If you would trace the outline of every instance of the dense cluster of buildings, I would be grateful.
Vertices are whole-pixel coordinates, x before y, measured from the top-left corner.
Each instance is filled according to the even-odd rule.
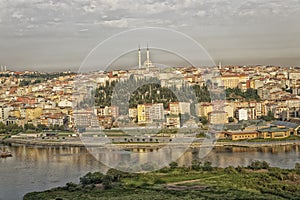
[[[147,59],[142,66],[139,52],[139,68],[127,70],[114,70],[106,72],[94,72],[87,75],[88,79],[83,79],[81,84],[85,87],[80,91],[73,86],[77,75],[65,73],[64,75],[36,84],[29,84],[25,86],[20,86],[20,82],[24,79],[24,75],[38,72],[16,72],[4,70],[0,72],[0,121],[7,125],[12,124],[23,126],[28,123],[36,126],[40,124],[50,127],[57,126],[75,130],[81,127],[101,127],[106,128],[117,127],[121,124],[128,126],[135,125],[143,126],[148,125],[159,127],[179,128],[189,124],[189,126],[198,127],[201,123],[196,123],[192,121],[194,115],[207,119],[210,124],[225,124],[245,120],[255,120],[272,113],[274,117],[283,121],[299,122],[300,110],[300,68],[286,68],[274,66],[218,66],[210,68],[204,67],[184,67],[168,69],[159,69],[150,60],[149,48],[147,51]],[[130,78],[140,79],[154,76],[159,79],[162,87],[173,87],[180,88],[184,85],[197,85],[202,86],[210,84],[212,88],[216,88],[224,90],[228,88],[239,88],[242,92],[250,88],[255,89],[261,99],[248,101],[238,97],[232,100],[220,99],[209,102],[199,102],[195,104],[188,102],[169,102],[167,109],[162,103],[139,103],[136,108],[128,108],[127,117],[120,113],[118,105],[99,107],[95,106],[83,109],[74,108],[74,101],[76,108],[79,101],[83,101],[84,97],[82,95],[86,94],[90,87],[90,82],[97,86],[109,84],[113,81],[121,82]],[[228,137],[235,139],[242,137],[266,137],[262,131],[251,131],[247,133],[223,133]],[[180,119],[185,116],[185,120]]]
[[[0,80],[1,84],[0,91],[0,121],[6,125],[12,124],[16,124],[24,127],[25,124],[32,124],[36,126],[40,124],[50,127],[59,126],[63,126],[67,128],[72,127],[72,121],[70,116],[72,115],[72,105],[73,83],[74,75],[72,75],[67,72],[60,77],[36,84],[29,84],[25,86],[20,86],[20,82],[24,80],[23,76],[29,75],[27,76],[39,74],[38,72],[29,72],[31,71],[20,72],[6,71],[0,71]],[[33,83],[35,79],[29,79]]]

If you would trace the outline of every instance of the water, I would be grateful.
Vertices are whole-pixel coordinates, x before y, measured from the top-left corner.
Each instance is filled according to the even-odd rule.
[[[90,171],[102,171],[106,168],[83,148],[69,147],[36,147],[13,146],[4,148],[12,152],[13,156],[5,159],[0,158],[0,200],[9,200],[22,199],[23,195],[28,192],[45,190],[53,187],[65,185],[68,182],[78,182],[80,177]],[[253,160],[264,160],[268,162],[273,166],[284,168],[293,168],[296,162],[300,163],[300,145],[298,146],[282,146],[274,147],[252,148],[231,147],[217,148],[210,152],[202,161],[211,161],[213,165],[221,167],[232,166],[247,165]],[[197,150],[190,149],[183,156],[178,159],[179,165],[187,165],[199,157]]]

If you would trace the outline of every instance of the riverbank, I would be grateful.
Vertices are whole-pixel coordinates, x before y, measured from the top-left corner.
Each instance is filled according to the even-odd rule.
[[[45,140],[23,139],[14,139],[8,138],[2,141],[2,143],[8,145],[21,145],[34,146],[57,147],[103,147],[103,144],[91,143],[86,143],[82,142],[79,138],[75,139],[55,140]],[[199,139],[188,146],[192,148],[209,147],[224,147],[228,146],[235,147],[268,147],[281,146],[296,145],[300,145],[300,140],[292,140],[270,141],[250,142],[246,141],[224,142],[210,142],[212,141],[205,142],[204,139]],[[127,142],[128,143],[114,143],[110,144],[110,147],[113,147],[125,149],[146,148],[160,148],[167,145],[171,145],[175,147],[179,147],[186,144],[177,143],[171,142],[173,143],[151,142],[131,142],[133,143]]]
[[[170,163],[169,167],[166,167],[158,171],[139,174],[132,174],[110,169],[105,175],[99,172],[89,173],[80,178],[80,183],[68,183],[64,186],[51,189],[46,191],[29,193],[24,196],[24,200],[39,199],[82,199],[89,200],[98,199],[121,200],[133,199],[154,200],[162,200],[167,199],[174,200],[205,199],[298,199],[300,196],[300,165],[296,164],[295,168],[289,170],[270,167],[267,162],[254,161],[247,167],[232,167],[222,168],[212,167],[209,162],[202,163],[200,162],[194,162],[190,167],[178,167],[177,163]]]
[[[105,172],[107,168],[99,160],[89,149],[76,147],[57,147],[16,145],[8,146],[2,145],[3,148],[11,152],[13,156],[5,159],[0,159],[0,166],[1,176],[4,181],[0,182],[0,199],[12,200],[17,199],[22,199],[25,193],[36,191],[42,191],[59,186],[63,186],[68,182],[78,182],[79,178],[89,172],[100,171]],[[246,166],[254,160],[266,160],[271,166],[286,169],[293,169],[296,163],[300,163],[300,145],[288,146],[264,147],[253,148],[237,147],[218,147],[214,148],[203,158],[204,149],[187,149],[181,157],[176,160],[179,166],[190,166],[193,160],[198,160],[202,162],[208,161],[212,163],[212,166],[225,168],[229,166]],[[109,156],[118,160],[131,160],[130,155],[126,152],[121,152],[117,157]],[[167,156],[177,151],[165,147],[158,155]],[[149,153],[139,153],[140,160],[144,160],[149,157]],[[25,182],[19,180],[26,180]]]

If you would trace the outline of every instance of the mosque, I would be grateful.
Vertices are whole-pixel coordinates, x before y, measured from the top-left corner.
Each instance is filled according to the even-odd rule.
[[[138,67],[139,69],[143,69],[144,68],[149,70],[151,68],[155,68],[155,67],[151,61],[150,60],[150,51],[147,43],[146,55],[146,59],[143,64],[142,66],[141,50],[139,46],[138,51]]]

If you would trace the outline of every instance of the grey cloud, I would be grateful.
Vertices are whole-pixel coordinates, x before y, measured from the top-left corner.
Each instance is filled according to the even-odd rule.
[[[154,26],[172,28],[189,34],[197,39],[203,37],[208,41],[214,40],[214,36],[221,37],[220,41],[231,39],[235,45],[241,45],[260,44],[251,42],[251,37],[268,38],[267,33],[272,29],[274,34],[279,34],[280,29],[285,30],[284,35],[278,36],[274,42],[280,38],[289,38],[294,41],[299,41],[299,28],[297,28],[300,15],[300,0],[281,1],[277,0],[248,0],[244,1],[236,0],[158,0],[68,0],[14,0],[10,1],[6,0],[0,0],[0,45],[9,47],[9,43],[16,43],[16,47],[12,47],[11,51],[17,53],[20,46],[27,38],[31,38],[36,41],[44,42],[59,38],[67,38],[70,43],[82,38],[86,39],[99,41],[110,35],[127,29],[141,27]],[[13,57],[3,53],[0,58],[5,61],[7,60],[7,64],[14,61]],[[294,43],[288,40],[285,45],[291,45]],[[242,38],[238,41],[234,39],[239,37]],[[81,45],[86,45],[83,41]],[[228,45],[225,41],[223,45]],[[234,50],[234,54],[239,54]],[[20,40],[22,43],[15,42]],[[51,44],[49,48],[53,48]],[[213,49],[218,47],[210,47]]]

